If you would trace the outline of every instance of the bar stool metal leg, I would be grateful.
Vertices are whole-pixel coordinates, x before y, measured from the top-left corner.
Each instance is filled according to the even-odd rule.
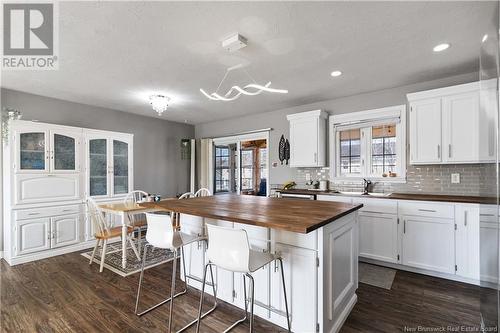
[[[212,265],[209,265],[208,269],[210,270],[211,281],[214,298],[214,305],[208,311],[201,315],[201,319],[202,319],[211,313],[215,310],[218,304],[217,303],[217,294],[215,282],[213,272]],[[197,318],[192,321],[184,326],[184,327],[177,331],[177,333],[180,333],[184,331],[193,325],[198,323],[198,318]],[[185,274],[186,287],[187,289],[187,279]]]
[[[254,312],[254,279],[252,275],[248,274],[246,275],[249,277],[251,284],[250,283],[251,289],[250,294],[251,299],[250,308],[250,315],[249,324],[250,328],[249,332],[252,333],[253,331]]]
[[[176,278],[177,258],[177,250],[174,250],[174,257],[172,273],[171,291],[170,304],[169,325],[169,327],[168,332],[171,333],[172,331],[173,306],[175,295],[175,284]]]
[[[147,254],[147,247],[150,246],[147,242],[144,246],[143,253],[143,258],[141,266],[141,271],[138,290],[136,300],[135,314],[139,316],[141,316],[151,311],[168,302],[172,299],[172,296],[151,307],[139,313],[138,312],[138,307],[142,285],[144,272],[144,268]],[[180,292],[174,295],[174,298],[184,294],[187,292],[187,283],[186,286],[183,291]],[[177,255],[174,254],[174,263],[177,259]],[[185,263],[184,266],[185,268]]]
[[[210,263],[209,263],[205,265],[203,275],[202,287],[201,291],[199,308],[197,321],[196,332],[197,333],[199,333],[199,331],[201,319],[202,308],[204,299],[204,292],[206,281],[206,277],[207,269],[210,265]]]
[[[282,278],[283,290],[285,306],[287,321],[288,328],[288,332],[291,332],[291,326],[289,312],[287,300],[287,296],[286,292],[285,281],[283,265],[282,258],[277,258],[277,259],[280,263],[281,276]]]

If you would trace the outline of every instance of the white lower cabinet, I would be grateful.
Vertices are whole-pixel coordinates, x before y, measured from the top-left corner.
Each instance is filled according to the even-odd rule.
[[[317,276],[318,272],[317,265],[317,252],[313,250],[300,248],[284,244],[276,243],[275,250],[282,255],[283,259],[286,291],[287,291],[287,299],[291,316],[291,329],[295,332],[315,332],[318,321],[317,306]],[[272,267],[271,278],[271,306],[276,309],[284,313],[285,311],[281,272],[278,263]],[[272,320],[286,328],[286,317],[273,312],[271,315]]]
[[[65,206],[45,207],[13,211],[15,237],[14,248],[14,256],[18,256],[77,244],[81,242],[83,230],[83,214],[80,205],[69,205]]]
[[[464,281],[496,281],[498,274],[498,255],[495,250],[498,238],[498,223],[496,219],[495,206],[461,203],[414,201],[376,198],[318,195],[318,200],[338,201],[347,202],[352,199],[353,204],[364,204],[358,213],[359,229],[359,255],[361,259],[374,260],[379,264],[389,263],[401,265],[401,269],[412,268],[425,271],[425,273],[435,272],[449,274],[450,278],[456,277]]]
[[[456,270],[456,274],[463,277],[479,280],[480,278],[480,240],[483,241],[480,237],[479,211],[480,209],[479,205],[464,205],[456,205],[455,210],[456,235],[455,244]]]
[[[56,248],[69,245],[76,244],[80,242],[80,214],[73,214],[75,215],[70,215],[55,217],[51,218],[51,248]]]
[[[379,214],[361,213],[358,215],[359,225],[359,255],[367,258],[394,263],[398,263],[398,220],[397,216],[388,214]]]
[[[402,263],[408,266],[451,274],[455,274],[455,260],[454,255],[455,245],[454,222],[452,219],[437,218],[414,216],[403,216],[402,220],[403,226],[402,253]]]
[[[498,281],[499,257],[497,249],[498,245],[498,236],[499,238],[498,229],[497,212],[498,208],[494,205],[485,205],[480,207],[480,276],[480,280],[496,284]]]
[[[21,255],[50,249],[51,244],[50,223],[50,218],[38,218],[36,219],[29,219],[17,222],[16,228],[17,230],[17,255]]]

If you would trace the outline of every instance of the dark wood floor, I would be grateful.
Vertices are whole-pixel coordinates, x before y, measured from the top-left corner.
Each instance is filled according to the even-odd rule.
[[[168,307],[163,307],[140,318],[133,314],[138,275],[123,278],[107,270],[99,274],[97,265],[89,266],[83,257],[76,253],[11,267],[2,260],[0,265],[1,291],[1,332],[166,332]],[[357,292],[358,301],[341,332],[402,332],[403,328],[434,327],[464,325],[476,328],[479,322],[479,301],[481,288],[431,277],[398,271],[392,289],[388,290],[361,284]],[[147,271],[144,287],[144,302],[151,304],[162,299],[168,292],[170,270],[164,265]],[[215,313],[203,321],[201,332],[221,332],[241,315],[241,311],[223,303]],[[178,329],[196,316],[199,294],[191,289],[188,294],[177,299],[174,316],[175,322],[174,327]],[[284,332],[276,326],[257,318],[255,332]],[[248,332],[248,326],[243,324],[233,332]]]

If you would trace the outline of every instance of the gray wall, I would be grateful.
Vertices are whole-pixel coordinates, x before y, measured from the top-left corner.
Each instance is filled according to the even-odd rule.
[[[215,137],[246,131],[272,127],[273,129],[270,135],[270,162],[278,162],[278,143],[282,134],[289,138],[289,129],[286,115],[288,114],[317,109],[322,109],[332,114],[339,114],[408,103],[405,97],[407,93],[437,88],[470,82],[478,80],[478,73],[471,73],[434,81],[419,83],[390,89],[351,96],[280,110],[196,125],[196,138]],[[431,166],[415,168],[408,165],[408,180],[406,184],[399,186],[379,183],[379,190],[407,192],[421,192],[478,195],[494,191],[488,177],[491,173],[491,168],[477,165],[447,167]],[[305,173],[310,173],[313,179],[328,179],[328,168],[306,169],[298,169],[280,165],[270,169],[270,184],[281,184],[289,180],[295,180],[301,186],[305,180]],[[462,184],[452,186],[448,176],[452,172],[460,172]],[[352,186],[359,186],[359,184],[352,184]]]
[[[129,113],[40,96],[7,89],[1,89],[1,100],[2,106],[15,108],[21,111],[23,115],[23,120],[31,120],[35,119],[41,122],[103,130],[122,132],[134,134],[134,187],[148,192],[170,196],[187,191],[189,187],[190,162],[186,160],[181,160],[180,145],[181,138],[194,138],[194,126],[155,118],[141,116]]]

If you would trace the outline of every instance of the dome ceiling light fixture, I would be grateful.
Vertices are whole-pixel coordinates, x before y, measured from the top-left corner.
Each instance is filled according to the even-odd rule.
[[[257,83],[244,68],[242,64],[237,65],[227,69],[225,74],[218,86],[215,92],[208,94],[204,89],[200,88],[200,92],[206,97],[211,100],[216,101],[231,101],[235,100],[241,96],[241,95],[254,96],[258,95],[264,92],[285,94],[288,93],[288,90],[282,89],[271,88],[271,83],[270,81],[263,85]],[[225,80],[231,70],[242,69],[246,73],[250,80],[254,82],[241,87],[237,85],[233,85],[224,95],[220,95],[218,92],[221,86]]]
[[[161,116],[163,112],[167,110],[169,103],[172,99],[162,94],[154,94],[149,97],[149,101],[153,109],[153,110],[157,112],[159,116]]]

